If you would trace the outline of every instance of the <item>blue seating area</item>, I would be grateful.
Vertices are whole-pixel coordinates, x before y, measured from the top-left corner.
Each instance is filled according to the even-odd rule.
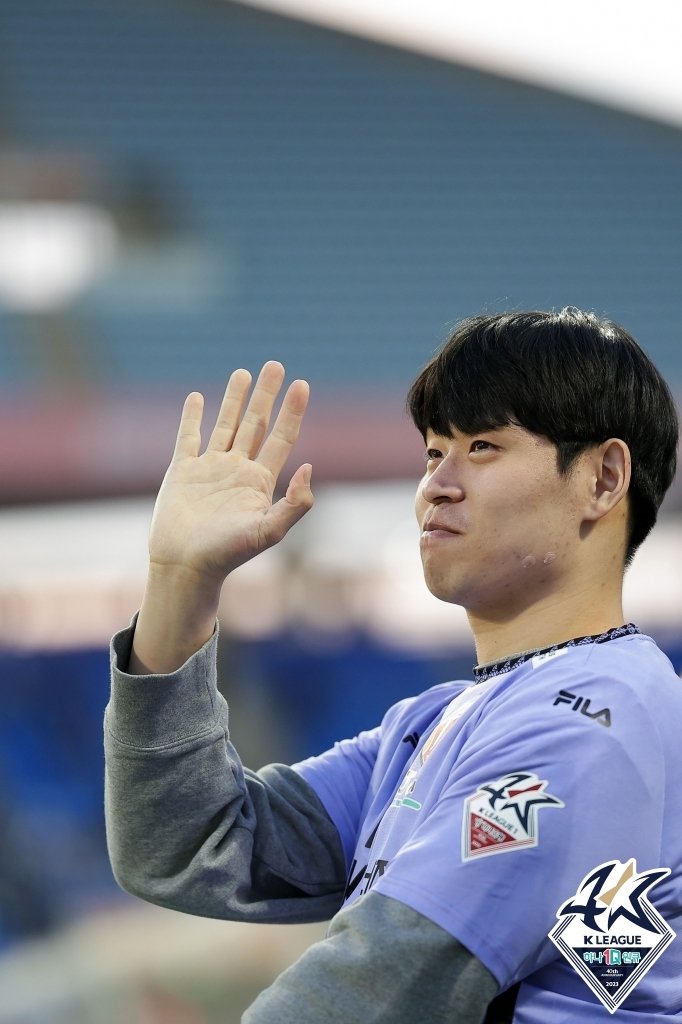
[[[678,338],[677,273],[682,258],[682,206],[679,189],[682,132],[542,90],[404,53],[224,2],[197,4],[167,0],[5,0],[0,11],[7,146],[78,153],[101,162],[108,184],[103,196],[114,208],[127,182],[141,175],[157,192],[171,222],[165,241],[141,260],[129,248],[117,271],[69,312],[96,355],[90,359],[94,382],[211,382],[236,361],[253,365],[276,351],[296,374],[349,387],[359,378],[403,388],[455,320],[478,310],[577,304],[610,314],[625,323],[651,352],[667,376],[682,381],[682,349]],[[19,320],[3,318],[0,345],[1,389],[30,383],[32,367],[23,362]]]

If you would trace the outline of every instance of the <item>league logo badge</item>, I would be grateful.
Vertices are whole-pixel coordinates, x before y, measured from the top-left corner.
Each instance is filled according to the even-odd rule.
[[[538,846],[538,811],[544,807],[565,807],[561,800],[545,791],[547,781],[530,772],[511,772],[500,778],[482,785],[465,803],[462,836],[462,859],[466,861],[482,856],[505,852],[521,848]]]
[[[614,1013],[675,937],[675,933],[666,923],[647,898],[647,891],[670,873],[668,868],[638,872],[633,858],[625,864],[617,860],[603,863],[588,873],[580,884],[574,896],[557,911],[558,922],[548,936],[576,970],[610,1013]]]

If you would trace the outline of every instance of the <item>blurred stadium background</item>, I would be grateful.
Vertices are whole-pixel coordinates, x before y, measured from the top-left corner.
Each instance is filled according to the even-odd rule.
[[[430,598],[421,579],[411,505],[422,449],[402,410],[408,384],[457,319],[481,310],[579,305],[623,322],[647,349],[681,398],[682,364],[679,318],[682,257],[682,73],[674,46],[682,26],[675,4],[651,2],[645,28],[613,4],[573,4],[569,15],[530,0],[524,8],[487,0],[464,12],[438,0],[389,5],[381,0],[272,0],[255,5],[213,0],[3,0],[0,15],[0,1021],[15,1024],[234,1022],[253,995],[321,929],[252,928],[199,920],[148,907],[118,892],[109,872],[103,834],[101,721],[108,690],[107,639],[131,617],[141,597],[151,504],[169,457],[182,398],[192,388],[204,391],[214,414],[228,371],[274,357],[311,382],[314,401],[295,459],[313,462],[318,506],[281,547],[234,575],[224,590],[221,661],[238,744],[249,765],[298,758],[376,722],[389,703],[439,681],[469,673],[473,654],[462,615]],[[627,580],[627,612],[682,666],[682,486],[679,480]]]

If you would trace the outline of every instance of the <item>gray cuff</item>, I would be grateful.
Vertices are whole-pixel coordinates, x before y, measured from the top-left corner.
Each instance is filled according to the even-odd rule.
[[[128,667],[136,622],[136,615],[130,626],[115,635],[111,643],[111,695],[105,718],[105,729],[120,743],[139,748],[168,747],[214,730],[225,703],[217,690],[216,655],[218,636],[217,628],[207,642],[181,667],[172,673],[159,675],[129,675],[120,666]]]

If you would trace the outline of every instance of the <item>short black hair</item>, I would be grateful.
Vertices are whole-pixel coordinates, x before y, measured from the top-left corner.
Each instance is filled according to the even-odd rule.
[[[654,525],[661,502],[674,477],[679,427],[674,401],[665,380],[633,337],[612,321],[569,305],[560,311],[509,312],[476,316],[462,321],[412,384],[406,401],[409,413],[424,438],[428,430],[447,437],[454,429],[468,435],[514,423],[551,440],[557,449],[559,471],[566,475],[580,453],[614,436],[628,444],[633,464],[629,495],[629,532],[625,561],[626,566]]]

